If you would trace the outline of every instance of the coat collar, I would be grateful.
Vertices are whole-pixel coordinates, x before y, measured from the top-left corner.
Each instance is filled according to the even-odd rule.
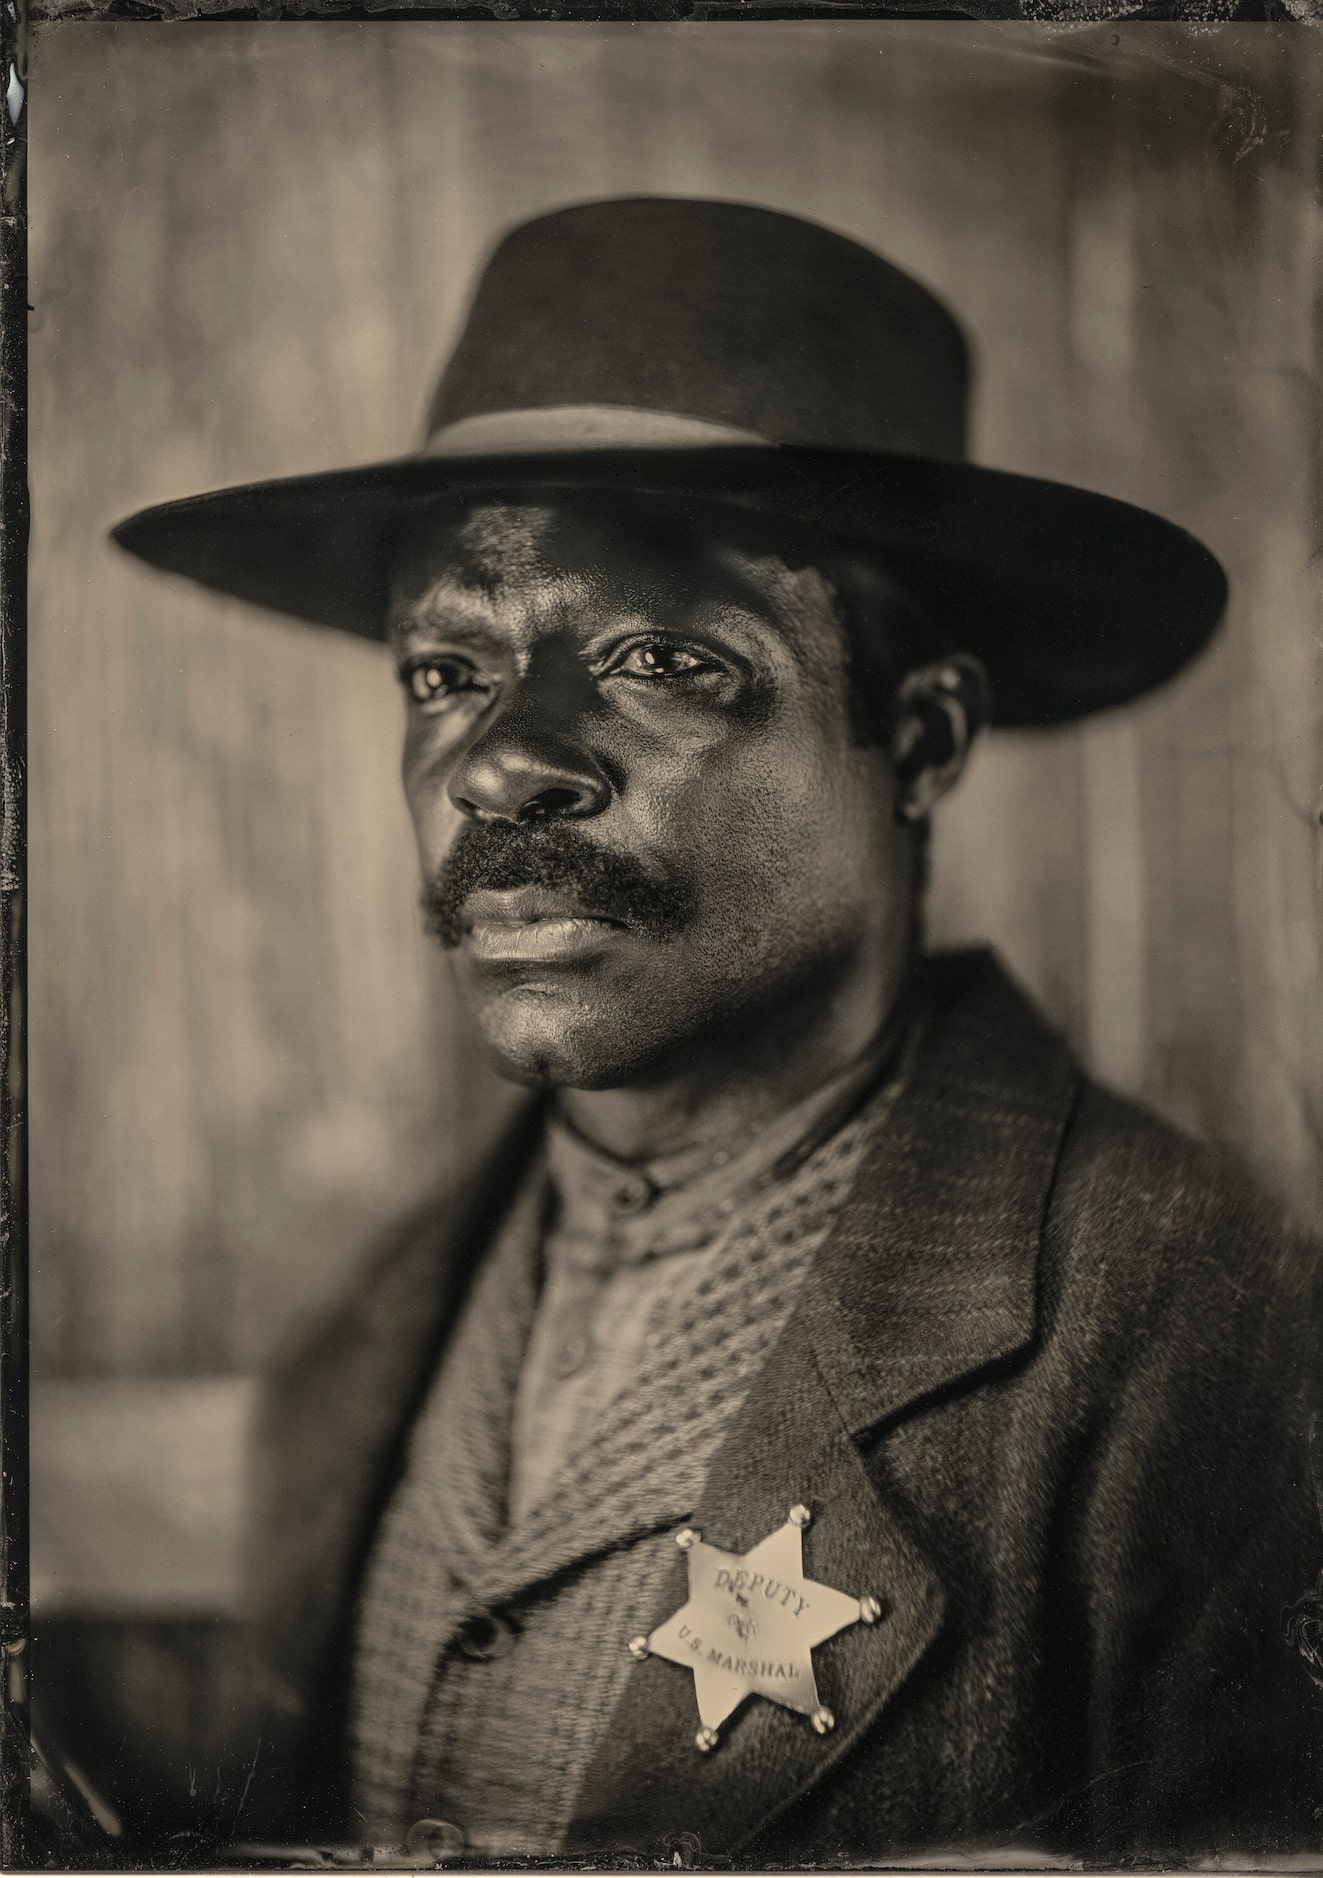
[[[987,953],[935,961],[927,1032],[907,1088],[882,1131],[796,1312],[715,1458],[694,1523],[713,1544],[743,1552],[779,1525],[797,1500],[814,1511],[804,1548],[806,1574],[841,1590],[882,1600],[884,1621],[842,1632],[814,1653],[821,1697],[838,1719],[832,1735],[819,1738],[802,1717],[756,1699],[736,1714],[720,1747],[708,1757],[696,1752],[693,1678],[668,1662],[650,1658],[635,1671],[584,1782],[564,1852],[664,1855],[667,1835],[682,1829],[698,1835],[701,1859],[734,1855],[837,1764],[895,1695],[940,1628],[945,1599],[937,1570],[864,1468],[857,1440],[932,1397],[1014,1358],[1034,1337],[1037,1254],[1042,1218],[1079,1076],[1065,1051]],[[664,1622],[687,1596],[684,1563],[678,1554],[672,1580],[648,1627]]]

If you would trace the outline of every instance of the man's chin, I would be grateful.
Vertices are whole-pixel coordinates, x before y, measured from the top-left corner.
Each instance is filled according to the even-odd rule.
[[[626,1086],[643,1075],[669,1050],[666,1043],[597,998],[589,1002],[573,996],[560,984],[524,983],[480,1000],[475,1012],[479,1034],[494,1068],[503,1078],[534,1088],[560,1087],[598,1089]]]

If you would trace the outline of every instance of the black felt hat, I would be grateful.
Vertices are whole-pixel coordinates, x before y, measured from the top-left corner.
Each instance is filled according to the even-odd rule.
[[[729,202],[646,198],[582,204],[523,223],[504,238],[486,265],[464,330],[433,397],[420,450],[392,462],[232,488],[144,510],[118,525],[115,540],[148,563],[290,615],[371,638],[382,637],[391,540],[415,512],[441,495],[610,491],[717,502],[789,519],[873,547],[954,647],[976,652],[992,676],[996,721],[1010,726],[1055,723],[1127,701],[1170,677],[1204,646],[1225,607],[1226,581],[1216,559],[1188,533],[1144,510],[1064,485],[987,469],[965,461],[969,355],[958,324],[933,294],[865,247],[800,218]]]

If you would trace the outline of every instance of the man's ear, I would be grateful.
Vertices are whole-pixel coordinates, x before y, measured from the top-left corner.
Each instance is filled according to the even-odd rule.
[[[978,659],[962,654],[908,672],[898,688],[891,751],[897,777],[897,819],[908,822],[920,821],[960,777],[974,740],[990,715],[990,689],[985,671]]]

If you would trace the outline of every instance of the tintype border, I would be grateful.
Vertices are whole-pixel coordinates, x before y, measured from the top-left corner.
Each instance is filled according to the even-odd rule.
[[[216,0],[0,0],[0,344],[0,1870],[32,1869],[29,1825],[28,1641],[29,1635],[27,1061],[27,803],[26,608],[29,511],[27,408],[27,138],[30,29],[74,22],[156,25],[221,22],[404,21],[719,23],[811,19],[991,22],[1055,25],[1154,22],[1317,26],[1323,19],[1323,0],[937,0],[564,0]]]
[[[1323,19],[1323,0],[34,0],[24,9],[34,26],[75,21],[118,23],[298,22],[303,20],[372,21],[564,22],[569,23],[729,23],[808,19],[1093,25],[1116,21],[1186,23],[1192,26],[1220,24],[1299,24]]]
[[[26,574],[28,525],[27,428],[26,0],[18,0],[2,12],[0,86],[7,94],[0,138],[0,975],[0,1477],[0,1653],[4,1654],[0,1709],[0,1864],[11,1870],[26,1863],[28,1799],[27,1668],[29,1604],[28,1506],[26,1008]]]

